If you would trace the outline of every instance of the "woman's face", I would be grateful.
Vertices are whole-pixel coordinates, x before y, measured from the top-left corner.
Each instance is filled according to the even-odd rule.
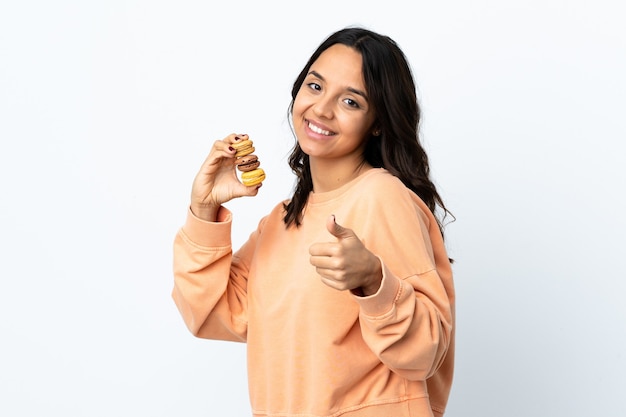
[[[370,135],[375,118],[374,110],[369,102],[362,73],[362,58],[360,53],[354,49],[341,44],[336,44],[325,50],[312,65],[294,101],[292,114],[294,128],[300,147],[309,157],[314,158],[361,161],[366,138]]]

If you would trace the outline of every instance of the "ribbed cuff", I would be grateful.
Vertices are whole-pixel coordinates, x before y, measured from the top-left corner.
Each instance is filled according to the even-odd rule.
[[[360,305],[363,313],[368,316],[375,317],[383,315],[389,312],[398,298],[400,290],[400,280],[390,272],[380,257],[379,258],[382,268],[383,276],[379,290],[375,294],[364,297],[355,296],[355,298]]]
[[[203,220],[194,215],[190,208],[188,210],[186,221],[182,228],[186,236],[194,243],[200,246],[209,247],[231,246],[231,237],[232,215],[230,211],[224,207],[220,207],[217,214],[217,222],[211,222]]]

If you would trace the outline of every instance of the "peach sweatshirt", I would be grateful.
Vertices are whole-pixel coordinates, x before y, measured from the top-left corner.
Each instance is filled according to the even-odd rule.
[[[238,251],[233,254],[231,246],[231,212],[221,207],[217,222],[205,222],[188,213],[186,222],[177,235],[174,244],[174,287],[172,296],[189,330],[197,337],[247,342],[250,401],[254,416],[361,417],[443,416],[452,383],[454,358],[454,291],[451,267],[437,223],[426,205],[385,169],[372,169],[340,188],[326,193],[311,193],[300,228],[284,227],[282,202],[260,221],[258,227]],[[325,222],[334,213],[339,224],[352,230],[383,263],[383,278],[379,292],[367,297],[358,297],[347,291],[338,291],[323,284],[310,263],[308,250],[311,244],[335,240],[326,229]]]

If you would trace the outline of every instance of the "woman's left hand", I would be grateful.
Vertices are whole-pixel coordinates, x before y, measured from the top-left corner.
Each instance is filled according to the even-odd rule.
[[[382,278],[382,269],[380,261],[374,254],[367,249],[353,231],[336,223],[334,215],[328,218],[326,226],[329,232],[337,238],[337,242],[315,243],[309,249],[311,263],[326,285],[338,290],[351,290],[355,295],[366,296],[374,294],[378,291]]]

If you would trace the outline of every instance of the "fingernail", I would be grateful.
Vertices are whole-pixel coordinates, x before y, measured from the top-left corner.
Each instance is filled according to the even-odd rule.
[[[228,148],[231,152],[236,150],[231,146],[228,147]]]
[[[238,136],[235,136],[235,141],[238,141],[242,139]]]

